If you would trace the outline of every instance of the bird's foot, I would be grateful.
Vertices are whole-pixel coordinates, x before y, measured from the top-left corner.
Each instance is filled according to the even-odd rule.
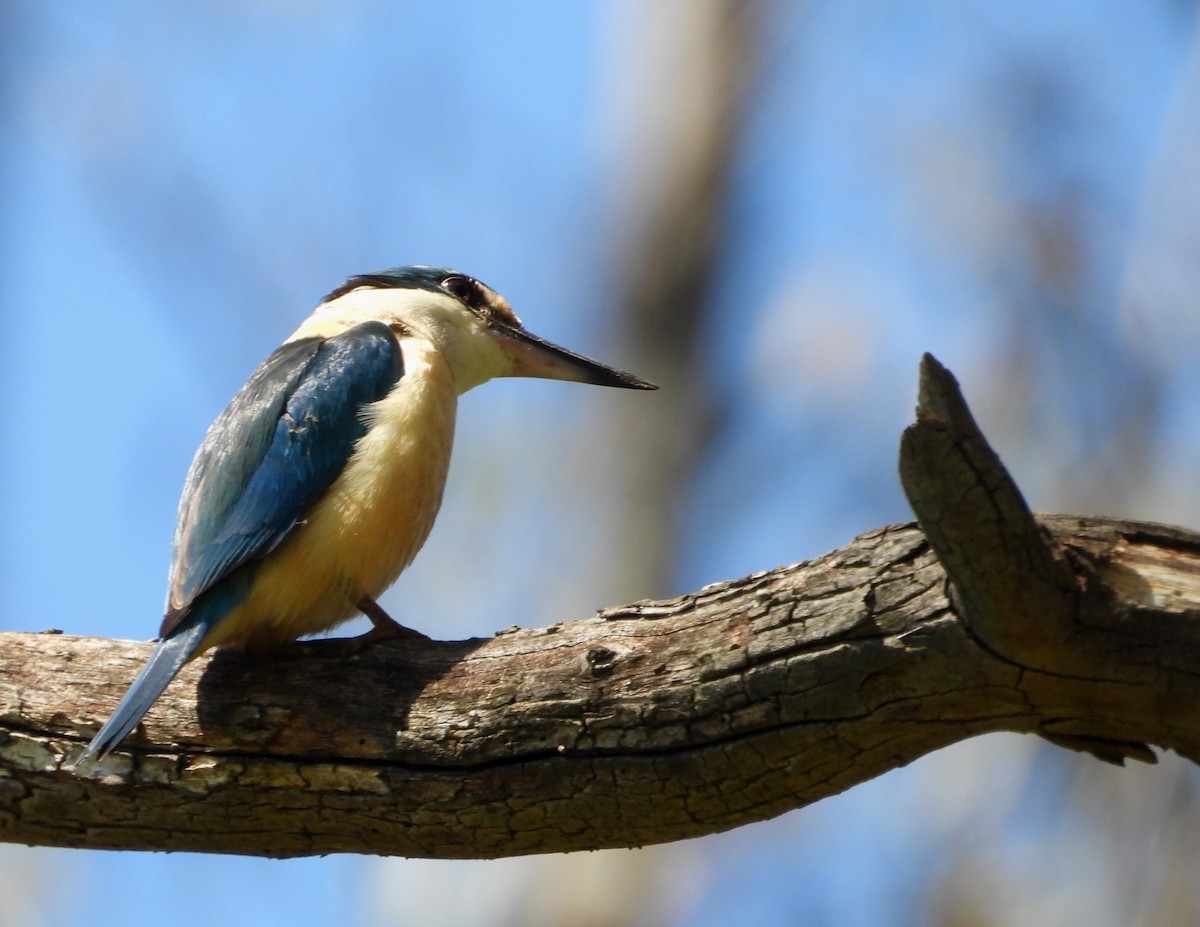
[[[428,636],[420,632],[401,625],[370,597],[365,596],[356,603],[356,607],[370,620],[373,626],[371,630],[352,639],[355,652],[359,652],[381,641],[397,639],[418,640],[431,640]]]

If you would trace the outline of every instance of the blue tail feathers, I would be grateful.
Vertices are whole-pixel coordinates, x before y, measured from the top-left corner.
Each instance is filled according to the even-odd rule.
[[[198,649],[203,639],[214,622],[202,613],[211,611],[201,608],[200,613],[183,622],[166,637],[159,640],[148,662],[142,669],[112,715],[72,765],[79,765],[93,759],[101,759],[114,749],[141,720],[154,702]]]

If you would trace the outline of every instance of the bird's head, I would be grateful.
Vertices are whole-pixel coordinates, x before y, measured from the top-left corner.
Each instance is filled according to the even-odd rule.
[[[352,277],[328,295],[292,338],[333,334],[371,319],[390,325],[401,337],[412,335],[429,341],[446,357],[461,393],[495,377],[538,377],[633,389],[657,389],[654,385],[631,374],[612,368],[549,342],[527,331],[504,298],[476,279],[449,269],[417,265]]]

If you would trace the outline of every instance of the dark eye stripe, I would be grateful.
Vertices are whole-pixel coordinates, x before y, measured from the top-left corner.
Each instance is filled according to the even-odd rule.
[[[401,285],[401,281],[390,276],[379,274],[365,274],[349,277],[346,282],[332,291],[323,298],[322,302],[329,302],[356,289],[363,287],[386,288],[394,288]]]
[[[511,313],[493,304],[493,298],[488,289],[473,278],[462,274],[431,268],[408,268],[405,273],[387,273],[355,275],[326,296],[321,302],[330,302],[360,287],[385,288],[416,288],[430,290],[436,288],[456,298],[474,312],[489,320],[496,313],[506,320]]]
[[[474,279],[461,275],[450,275],[440,282],[440,287],[450,294],[459,299],[466,305],[473,309],[481,309],[485,307],[486,303],[483,293]]]

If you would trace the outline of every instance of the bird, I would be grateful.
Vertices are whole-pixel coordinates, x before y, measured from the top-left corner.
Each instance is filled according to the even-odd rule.
[[[213,647],[240,647],[252,652],[282,646],[301,637],[327,631],[360,613],[373,622],[363,641],[414,634],[394,620],[375,601],[414,559],[430,532],[441,503],[451,454],[458,396],[498,377],[535,377],[638,390],[656,390],[656,385],[530,334],[504,298],[477,279],[447,268],[413,265],[353,276],[326,296],[296,331],[262,362],[209,429],[186,475],[173,539],[165,612],[153,652],[116,708],[72,765],[101,760],[124,740],[187,662]]]

